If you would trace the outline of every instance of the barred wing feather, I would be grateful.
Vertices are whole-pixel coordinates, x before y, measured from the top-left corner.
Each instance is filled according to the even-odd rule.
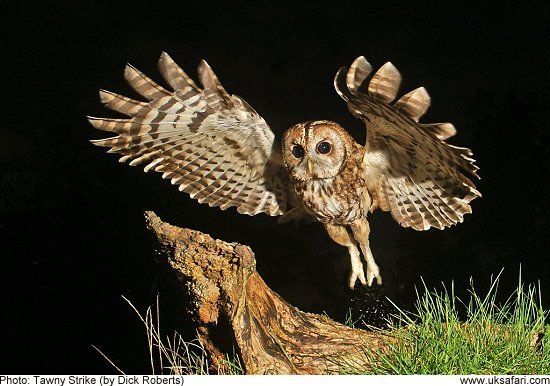
[[[95,145],[111,148],[108,152],[121,154],[120,162],[130,161],[131,166],[145,164],[145,171],[153,170],[161,173],[163,177],[200,202],[223,208],[236,207],[239,213],[254,215],[262,212],[272,216],[285,214],[288,205],[289,180],[283,166],[280,151],[274,140],[274,134],[262,117],[241,98],[227,93],[212,70],[204,60],[199,64],[199,78],[203,87],[199,88],[192,80],[166,53],[162,53],[159,63],[159,69],[166,81],[174,90],[170,92],[128,64],[124,72],[124,76],[133,89],[148,101],[139,101],[106,91],[100,90],[100,99],[107,107],[131,117],[127,119],[115,119],[88,117],[90,122],[95,128],[106,131],[115,132],[118,136],[91,141]]]
[[[441,229],[463,221],[464,214],[471,213],[470,201],[481,195],[468,176],[477,177],[477,167],[469,149],[452,146],[444,141],[457,132],[451,123],[421,124],[417,122],[430,105],[430,98],[426,90],[421,87],[405,95],[392,104],[399,90],[401,76],[397,69],[389,62],[383,66],[366,82],[372,68],[364,57],[358,57],[347,72],[343,67],[335,76],[335,89],[345,101],[351,114],[367,123],[367,139],[364,158],[364,172],[368,190],[374,200],[372,210],[378,207],[385,211],[391,211],[392,215],[402,226],[424,231],[432,227]]]

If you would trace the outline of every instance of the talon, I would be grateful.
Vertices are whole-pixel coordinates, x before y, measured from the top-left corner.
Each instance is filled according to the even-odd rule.
[[[372,286],[374,279],[376,279],[377,286],[378,285],[382,285],[382,280],[381,275],[380,275],[378,266],[373,267],[370,270],[368,265],[367,270],[367,276],[368,286]]]
[[[363,267],[361,266],[359,270],[354,270],[352,267],[352,271],[350,274],[348,285],[350,289],[354,289],[357,280],[358,278],[362,285],[367,285],[367,281],[364,274]]]

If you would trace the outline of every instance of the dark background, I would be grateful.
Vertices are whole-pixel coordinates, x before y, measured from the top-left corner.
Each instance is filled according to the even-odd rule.
[[[120,295],[129,298],[141,312],[161,294],[161,310],[166,335],[175,327],[190,338],[194,330],[181,314],[179,298],[144,229],[143,210],[154,210],[166,221],[207,232],[217,238],[249,244],[256,253],[259,271],[269,285],[293,304],[307,311],[324,312],[341,321],[351,306],[355,315],[387,313],[386,295],[408,310],[422,276],[430,289],[454,281],[459,295],[465,296],[471,276],[478,289],[486,288],[491,276],[503,269],[501,289],[505,296],[517,285],[520,264],[525,282],[540,281],[546,307],[550,296],[548,222],[550,197],[547,190],[550,124],[548,83],[549,53],[549,13],[536,3],[520,2],[512,7],[501,2],[453,5],[449,2],[342,2],[257,5],[253,2],[177,2],[154,5],[148,2],[46,0],[38,2],[0,0],[1,93],[0,146],[0,241],[1,275],[0,373],[110,373],[115,371],[90,345],[96,345],[126,372],[149,372],[145,334],[139,320]],[[136,97],[123,82],[122,71],[127,60],[159,82],[156,60],[164,49],[194,78],[199,59],[206,58],[229,91],[241,95],[260,112],[278,136],[292,124],[311,119],[332,119],[342,124],[361,142],[365,136],[361,123],[352,118],[333,89],[332,78],[339,67],[364,54],[375,68],[391,60],[403,74],[403,93],[422,85],[431,93],[433,104],[422,122],[453,121],[459,132],[450,143],[472,148],[481,170],[479,188],[484,197],[473,202],[473,211],[461,225],[445,231],[416,232],[401,228],[385,212],[372,215],[372,248],[386,282],[383,289],[348,291],[345,287],[349,262],[346,250],[331,242],[320,226],[277,225],[275,220],[262,215],[252,218],[198,204],[156,175],[116,163],[117,158],[89,144],[89,139],[103,136],[88,125],[84,116],[115,116],[100,105],[96,90],[103,88]]]

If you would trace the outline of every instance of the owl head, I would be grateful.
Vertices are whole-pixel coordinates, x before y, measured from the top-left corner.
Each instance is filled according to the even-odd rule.
[[[306,181],[314,179],[325,179],[335,177],[343,167],[351,148],[352,139],[346,131],[335,122],[324,120],[320,121],[311,121],[297,124],[286,131],[283,137],[282,146],[284,164],[292,178],[299,181]]]

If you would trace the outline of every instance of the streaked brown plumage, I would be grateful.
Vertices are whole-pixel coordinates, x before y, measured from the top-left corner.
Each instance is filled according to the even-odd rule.
[[[390,212],[400,225],[418,230],[441,229],[463,221],[464,214],[472,212],[469,202],[480,195],[467,175],[477,176],[471,150],[450,145],[444,141],[457,132],[451,123],[423,124],[417,123],[430,105],[430,97],[422,86],[394,102],[402,77],[389,61],[366,82],[372,68],[363,56],[356,59],[348,71],[341,69],[334,79],[336,90],[346,102],[351,113],[367,124],[367,141],[363,148],[337,123],[329,121],[314,121],[297,124],[285,132],[281,147],[275,140],[274,134],[261,116],[240,97],[228,94],[206,62],[200,62],[198,74],[203,88],[199,88],[167,54],[162,53],[158,67],[166,81],[174,91],[168,91],[131,66],[126,67],[124,74],[129,84],[149,102],[138,101],[102,90],[99,97],[105,105],[131,118],[125,119],[88,118],[95,128],[117,133],[115,137],[91,141],[96,145],[110,148],[109,152],[121,154],[120,162],[130,161],[130,165],[146,164],[145,171],[154,170],[200,202],[223,209],[235,206],[239,213],[254,215],[262,212],[286,221],[309,215],[322,222],[333,240],[349,249],[352,267],[348,285],[353,288],[357,280],[370,286],[375,279],[381,285],[381,277],[369,247],[367,214],[377,208]],[[367,263],[365,276],[357,243]]]

